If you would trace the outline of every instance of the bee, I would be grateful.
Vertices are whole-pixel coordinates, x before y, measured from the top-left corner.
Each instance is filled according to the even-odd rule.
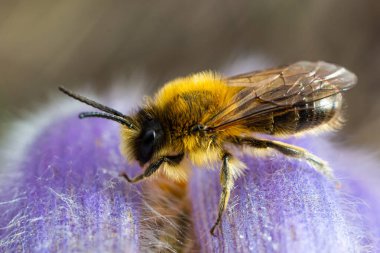
[[[150,177],[154,174],[162,174],[173,180],[184,181],[188,178],[191,164],[203,167],[214,167],[215,163],[220,163],[220,181],[222,190],[220,196],[216,221],[209,232],[214,235],[215,230],[220,223],[236,179],[241,175],[246,166],[239,158],[240,150],[247,152],[258,150],[268,151],[273,150],[289,157],[306,160],[317,172],[333,179],[333,172],[326,162],[302,148],[262,136],[284,137],[311,132],[319,132],[339,128],[342,117],[342,92],[351,89],[357,81],[356,75],[342,67],[330,63],[301,61],[290,65],[259,71],[255,71],[226,78],[214,72],[208,71],[194,74],[168,82],[153,98],[148,98],[144,105],[131,117],[116,110],[74,93],[62,87],[58,88],[64,93],[73,98],[100,110],[100,112],[81,112],[79,118],[97,117],[112,120],[121,124],[121,152],[129,160],[137,161],[144,170],[142,173],[132,178],[125,173],[120,174],[130,183],[135,183]]]

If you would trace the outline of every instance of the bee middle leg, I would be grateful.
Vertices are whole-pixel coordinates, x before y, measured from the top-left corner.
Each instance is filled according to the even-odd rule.
[[[221,170],[220,181],[222,188],[222,192],[220,196],[219,203],[219,209],[217,219],[215,223],[211,229],[210,232],[213,237],[216,228],[220,223],[223,214],[226,208],[230,195],[231,190],[233,187],[234,182],[231,170],[231,166],[229,164],[229,160],[230,160],[232,156],[230,154],[226,153],[223,157],[223,164]]]
[[[250,146],[254,148],[271,148],[285,155],[296,158],[303,159],[311,165],[315,170],[329,178],[333,180],[333,173],[331,169],[326,162],[302,148],[292,145],[278,141],[270,140],[265,140],[253,138],[235,138],[232,142],[239,145],[246,145]]]

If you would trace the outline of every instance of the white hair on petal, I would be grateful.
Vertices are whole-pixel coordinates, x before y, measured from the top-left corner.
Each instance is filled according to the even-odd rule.
[[[68,97],[57,90],[51,97],[48,102],[42,105],[35,106],[35,108],[21,114],[19,118],[8,124],[9,126],[5,133],[5,137],[1,142],[0,160],[3,165],[0,169],[0,189],[14,191],[14,193],[6,195],[12,199],[1,199],[0,205],[12,205],[24,200],[23,194],[25,190],[15,186],[14,182],[22,178],[23,174],[19,169],[30,147],[51,123],[82,111],[97,110]],[[121,79],[110,90],[106,98],[110,103],[104,101],[104,95],[101,99],[88,89],[72,89],[77,93],[115,108],[124,112],[127,108],[126,114],[137,106],[142,97],[142,89],[146,86],[143,81],[136,77],[129,80]],[[48,223],[58,217],[59,213],[50,213],[45,217],[29,217],[20,210],[5,227],[0,229],[11,229],[13,233],[0,238],[0,247],[5,248],[16,243],[24,238],[26,230],[34,230],[33,224],[37,221],[42,219]],[[70,222],[71,226],[84,226],[75,220],[80,217],[86,217],[86,223],[91,224],[97,222],[98,217],[83,206],[75,195],[64,194],[48,186],[47,190],[59,200],[61,211],[69,213]],[[174,251],[171,245],[162,240],[163,233],[151,232],[158,231],[162,227],[148,227],[154,223],[144,223],[139,229],[139,237],[143,238],[140,246],[145,252],[149,252],[152,247],[156,249]],[[82,246],[77,234],[69,234],[70,227],[50,227],[55,230],[51,234],[56,236],[60,231],[64,233],[61,237],[68,241],[68,249],[85,250],[90,250],[86,244],[89,240],[83,240]],[[156,211],[147,203],[143,202],[142,210],[149,210],[150,215],[149,219],[159,219],[166,225],[175,226],[170,218]],[[104,220],[104,226],[111,226],[115,222],[126,222],[131,219],[136,223],[138,218],[126,212],[124,218],[118,221]],[[96,248],[101,252],[106,252],[109,244],[112,240],[104,241],[104,248]],[[89,231],[80,236],[84,238],[93,236],[95,232],[88,227]],[[125,83],[132,83],[138,86],[133,89],[125,87]],[[129,247],[126,243],[124,250],[128,251]],[[48,239],[42,243],[49,243]],[[47,245],[40,245],[41,249]],[[106,183],[113,184],[111,181]],[[110,185],[105,187],[114,187]]]

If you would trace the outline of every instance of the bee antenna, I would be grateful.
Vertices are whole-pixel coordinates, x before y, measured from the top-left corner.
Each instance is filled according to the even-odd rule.
[[[109,119],[117,122],[123,125],[125,125],[129,127],[130,128],[135,128],[133,124],[125,118],[110,114],[106,113],[98,112],[83,112],[79,114],[79,118],[81,119],[89,117],[95,117]]]
[[[110,119],[115,121],[121,124],[126,125],[130,128],[135,128],[135,127],[131,122],[131,118],[114,109],[107,106],[101,104],[85,97],[75,93],[59,85],[58,89],[65,94],[81,102],[91,106],[104,112],[106,113],[102,113],[92,112],[86,113],[82,113],[78,116],[81,118],[90,117],[98,117]]]
[[[125,115],[118,111],[114,109],[107,106],[101,104],[85,97],[75,93],[61,86],[59,86],[58,89],[65,94],[79,101],[91,106],[100,110],[111,114],[114,115],[122,117],[125,117]]]

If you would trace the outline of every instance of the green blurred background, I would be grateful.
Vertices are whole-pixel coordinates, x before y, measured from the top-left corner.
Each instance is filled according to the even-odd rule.
[[[212,0],[174,1],[106,1],[96,0],[34,1],[0,0],[0,114],[3,124],[17,117],[19,111],[26,111],[32,105],[46,102],[49,94],[56,92],[56,87],[61,84],[74,89],[89,83],[98,91],[105,91],[116,79],[142,73],[152,82],[146,93],[150,94],[165,82],[175,77],[206,69],[222,70],[230,64],[256,55],[260,61],[277,65],[303,60],[322,60],[343,65],[357,74],[360,84],[347,94],[348,108],[347,112],[348,122],[342,132],[341,139],[377,150],[379,146],[380,108],[380,1],[369,0],[261,1],[222,1]]]

